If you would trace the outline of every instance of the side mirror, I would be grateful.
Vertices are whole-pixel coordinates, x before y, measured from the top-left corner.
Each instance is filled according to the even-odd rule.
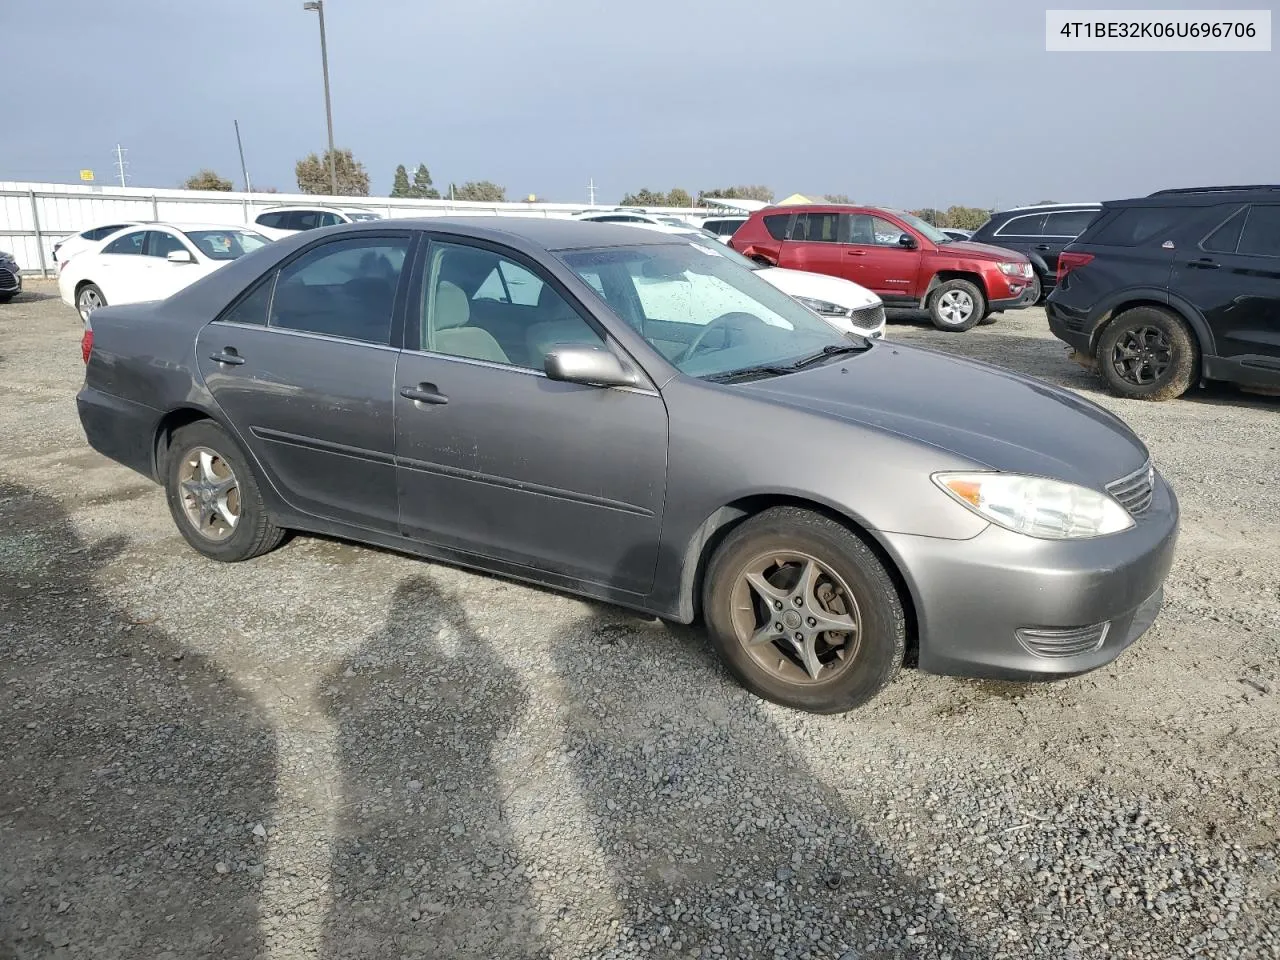
[[[906,233],[902,233],[900,236],[898,241],[899,245],[907,249],[914,249],[917,247],[917,243],[914,237]]]
[[[600,386],[633,386],[637,381],[636,375],[626,370],[612,352],[598,347],[569,345],[556,347],[545,356],[544,370],[549,379],[560,381]]]
[[[175,250],[168,253],[166,258],[169,263],[195,263],[194,258],[190,251],[184,249],[182,250]]]

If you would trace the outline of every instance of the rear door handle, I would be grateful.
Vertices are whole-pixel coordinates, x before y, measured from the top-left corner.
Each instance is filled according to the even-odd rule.
[[[867,251],[852,249],[846,251],[846,255],[851,256],[865,256]]]
[[[1220,269],[1220,264],[1209,258],[1200,258],[1200,259],[1189,262],[1188,266],[1195,268],[1208,269]]]
[[[426,383],[421,383],[414,387],[402,387],[400,391],[401,396],[419,403],[442,405],[448,403],[448,398],[437,390],[434,384]]]
[[[1039,244],[1035,246],[1036,251],[1048,252],[1051,248],[1049,244]]]
[[[231,365],[241,365],[246,362],[244,358],[238,355],[237,351],[232,347],[227,347],[220,353],[211,355],[210,359],[220,364]]]

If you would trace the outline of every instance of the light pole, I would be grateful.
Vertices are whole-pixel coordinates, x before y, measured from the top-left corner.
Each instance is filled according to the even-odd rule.
[[[329,80],[323,4],[323,0],[307,0],[303,5],[304,10],[317,12],[319,16],[320,38],[321,47],[329,150],[329,168],[331,184],[331,195],[337,196],[338,192],[336,172],[336,161],[334,147],[332,115],[330,97]]]

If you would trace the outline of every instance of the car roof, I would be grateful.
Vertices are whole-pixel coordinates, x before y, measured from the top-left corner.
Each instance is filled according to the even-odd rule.
[[[180,232],[208,230],[250,230],[249,226],[244,224],[235,224],[200,222],[142,221],[122,228],[119,233],[139,227],[146,227],[147,229],[164,228]]]
[[[1280,185],[1228,185],[1193,188],[1176,188],[1161,190],[1144,196],[1106,202],[1106,207],[1141,206],[1167,207],[1172,206],[1211,206],[1229,202],[1280,201]]]
[[[434,216],[428,217],[360,222],[325,228],[328,234],[384,231],[390,229],[411,229],[454,233],[461,236],[507,243],[514,239],[524,241],[525,245],[551,252],[561,250],[671,243],[673,238],[664,232],[639,228],[634,224],[601,222],[580,219],[539,217],[492,216]]]
[[[1083,201],[1079,202],[1058,202],[1046,204],[1035,204],[1012,207],[999,211],[992,216],[1014,213],[1079,209],[1099,209],[1103,203],[1099,201]]]

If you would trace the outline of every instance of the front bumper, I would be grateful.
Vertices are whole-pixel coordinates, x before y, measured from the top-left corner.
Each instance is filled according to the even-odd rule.
[[[1001,275],[1001,279],[1006,285],[1006,291],[1010,295],[1002,299],[992,299],[988,305],[990,310],[999,311],[1024,308],[1033,306],[1039,301],[1041,290],[1039,279],[1034,275],[1025,281],[1025,286],[1021,286],[1020,290],[1014,293],[1014,285],[1008,282],[1012,279]]]
[[[0,293],[7,296],[16,295],[22,291],[22,280],[16,264],[6,262],[0,265]]]
[[[1162,602],[1162,587],[1173,561],[1179,525],[1179,508],[1173,490],[1158,475],[1150,508],[1137,518],[1137,527],[1123,533],[1089,540],[1052,541],[1030,538],[993,525],[974,538],[961,541],[895,534],[884,535],[910,583],[917,613],[920,670],[938,674],[1012,680],[1058,679],[1088,672],[1110,663],[1150,627]],[[1063,630],[1109,623],[1099,646],[1071,656],[1045,656],[1033,652],[1016,636],[1019,630]]]

